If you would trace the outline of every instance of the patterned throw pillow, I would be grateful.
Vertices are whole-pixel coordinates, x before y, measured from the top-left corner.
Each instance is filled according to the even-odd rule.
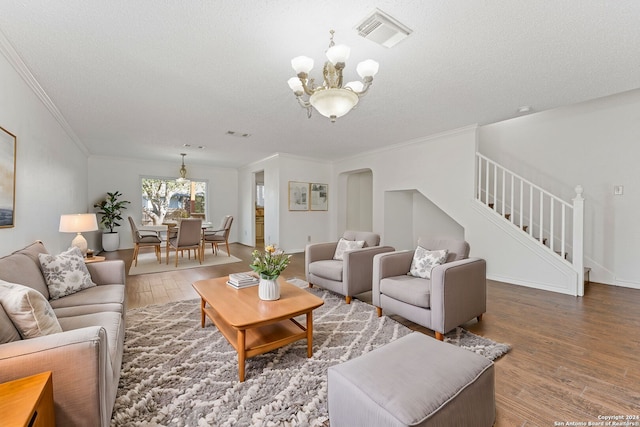
[[[0,280],[0,303],[23,339],[27,339],[62,332],[61,327],[53,310],[49,303],[41,293],[29,287]]]
[[[96,286],[95,282],[92,282],[90,274],[85,264],[81,250],[77,247],[73,247],[64,252],[56,256],[48,254],[38,254],[44,278],[47,284],[51,300],[55,300],[64,296],[72,294],[84,289]]]
[[[448,254],[448,249],[431,251],[419,246],[418,246],[414,254],[410,269],[409,275],[422,278],[429,279],[431,278],[431,272],[434,267],[445,262]]]
[[[344,252],[363,248],[365,241],[353,241],[347,240],[343,238],[340,238],[335,251],[333,259],[336,260],[344,260]]]

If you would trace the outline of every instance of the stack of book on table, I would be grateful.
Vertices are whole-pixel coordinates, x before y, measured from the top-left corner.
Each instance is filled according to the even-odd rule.
[[[246,273],[234,273],[230,274],[228,279],[227,284],[235,288],[242,288],[259,284],[259,278],[251,272]]]

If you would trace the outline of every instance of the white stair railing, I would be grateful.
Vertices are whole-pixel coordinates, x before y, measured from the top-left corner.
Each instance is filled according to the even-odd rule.
[[[571,264],[578,275],[578,294],[582,296],[584,275],[583,256],[583,225],[584,203],[581,185],[576,186],[576,196],[571,203],[565,201],[479,153],[476,153],[477,167],[476,199],[544,246]]]

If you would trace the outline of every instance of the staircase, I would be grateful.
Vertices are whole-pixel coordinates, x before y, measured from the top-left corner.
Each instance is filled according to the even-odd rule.
[[[583,226],[584,204],[581,185],[575,187],[576,195],[571,203],[563,200],[479,153],[476,152],[477,175],[475,197],[476,201],[514,227],[521,231],[520,237],[534,241],[548,251],[548,255],[572,266],[578,277],[576,294],[580,296],[584,295],[584,277],[588,277],[589,269],[585,269],[583,263]]]

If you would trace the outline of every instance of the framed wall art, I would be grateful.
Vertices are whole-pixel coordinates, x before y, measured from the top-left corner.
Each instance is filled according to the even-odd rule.
[[[289,181],[289,194],[288,198],[289,208],[290,211],[307,211],[309,208],[309,183],[303,182]]]
[[[0,126],[0,228],[7,228],[14,227],[15,223],[15,182],[16,160],[16,136]]]
[[[310,183],[310,210],[315,211],[324,211],[328,210],[328,185],[319,183]]]

